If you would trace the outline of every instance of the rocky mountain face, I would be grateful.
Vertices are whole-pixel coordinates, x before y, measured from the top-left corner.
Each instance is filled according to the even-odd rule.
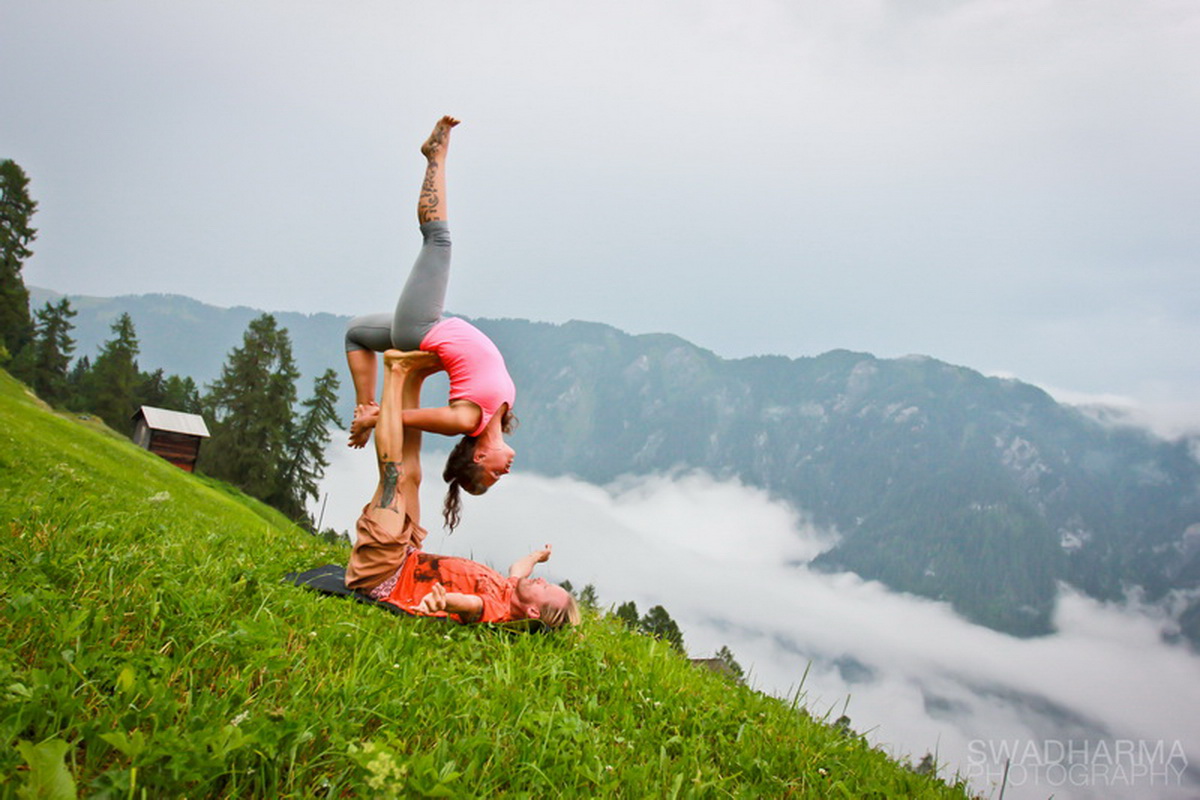
[[[836,351],[810,358],[761,357],[727,361],[673,336],[629,336],[607,326],[581,323],[553,326],[517,321],[483,321],[507,355],[520,388],[519,411],[530,423],[519,432],[524,466],[549,474],[571,473],[600,484],[626,472],[642,473],[681,467],[699,468],[769,490],[839,532],[841,542],[816,562],[827,570],[847,569],[903,591],[950,601],[962,614],[991,627],[1019,634],[1048,632],[1056,583],[1064,580],[1096,598],[1117,600],[1136,585],[1152,600],[1200,588],[1200,471],[1193,441],[1164,442],[1138,429],[1108,426],[1055,401],[1038,388],[922,357],[885,360],[863,353]],[[1197,632],[1195,603],[1180,619],[1194,641]]]
[[[1131,590],[1170,607],[1183,635],[1200,643],[1200,440],[1163,441],[1138,428],[1109,425],[1056,402],[1037,387],[923,357],[887,359],[841,350],[801,359],[771,356],[726,360],[672,335],[630,336],[604,324],[574,322],[556,325],[518,320],[474,320],[501,346],[518,387],[519,429],[514,439],[524,469],[603,483],[623,474],[694,468],[763,488],[838,532],[840,542],[815,562],[823,570],[850,570],[899,590],[948,601],[964,616],[999,630],[1025,635],[1048,632],[1057,583],[1066,582],[1099,599],[1120,600]],[[84,300],[78,321],[79,354],[93,353],[103,339],[84,341],[85,315],[131,313],[143,342],[143,369],[159,367],[208,382],[247,324],[223,317],[248,309],[213,309],[182,298],[147,297]],[[330,315],[276,315],[292,333],[300,368],[310,377],[330,365],[341,371],[340,320]],[[211,374],[190,373],[186,365],[201,353],[213,363]],[[179,342],[177,354],[157,332],[163,324]],[[750,544],[753,531],[730,531]]]

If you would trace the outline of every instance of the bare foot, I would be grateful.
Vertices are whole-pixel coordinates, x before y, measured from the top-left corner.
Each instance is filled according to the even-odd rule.
[[[364,447],[369,440],[372,428],[374,428],[378,420],[380,410],[378,404],[373,401],[369,404],[356,406],[352,423],[350,428],[349,447],[360,448]]]
[[[430,160],[443,156],[448,147],[450,130],[455,126],[459,124],[459,120],[449,116],[443,116],[435,125],[429,137],[420,148],[423,155]]]
[[[393,349],[384,352],[383,357],[385,369],[395,370],[404,373],[421,374],[426,375],[444,369],[440,359],[435,353],[421,350],[403,351]]]

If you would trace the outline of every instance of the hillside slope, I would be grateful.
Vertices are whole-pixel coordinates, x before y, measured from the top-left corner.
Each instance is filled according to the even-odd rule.
[[[515,795],[964,797],[964,792],[899,765],[852,733],[813,720],[804,711],[693,667],[669,647],[603,620],[551,636],[515,635],[388,615],[372,608],[318,596],[279,582],[282,573],[345,558],[346,550],[308,537],[272,511],[217,484],[182,472],[96,425],[51,414],[5,373],[0,373],[0,560],[6,576],[0,592],[0,795],[345,797]]]

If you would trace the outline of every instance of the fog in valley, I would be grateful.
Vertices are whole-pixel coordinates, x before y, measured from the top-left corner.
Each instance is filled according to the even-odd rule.
[[[813,714],[833,721],[845,713],[853,729],[890,753],[917,763],[929,751],[937,757],[943,777],[960,771],[984,796],[998,796],[1006,758],[1010,766],[1005,798],[1194,797],[1200,789],[1200,657],[1163,639],[1171,627],[1165,613],[1132,597],[1121,605],[1101,604],[1064,587],[1058,601],[1055,636],[1017,639],[965,621],[943,603],[897,593],[851,574],[820,574],[806,564],[835,540],[836,532],[818,530],[802,514],[750,487],[696,473],[627,478],[606,487],[515,471],[484,497],[466,497],[463,524],[450,536],[440,526],[442,453],[427,450],[422,501],[427,551],[471,557],[504,571],[512,560],[549,541],[554,557],[538,571],[551,580],[594,585],[604,609],[632,599],[641,613],[661,603],[679,624],[690,656],[709,657],[724,644],[731,649],[757,690],[799,701]],[[374,486],[374,452],[348,450],[339,434],[329,448],[330,463],[323,486],[324,526],[347,532]]]

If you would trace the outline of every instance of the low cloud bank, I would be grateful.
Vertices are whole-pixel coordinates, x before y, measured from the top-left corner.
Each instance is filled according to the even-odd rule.
[[[1163,439],[1172,440],[1189,436],[1200,436],[1200,413],[1194,400],[1194,393],[1163,382],[1139,385],[1139,398],[1109,393],[1088,393],[1042,384],[1038,385],[1061,404],[1073,407],[1104,424],[1142,428]],[[1016,379],[1013,374],[1002,371],[988,372],[989,377]]]
[[[547,478],[517,472],[482,498],[467,498],[462,527],[447,537],[436,516],[443,488],[439,480],[427,480],[422,493],[430,551],[468,556],[500,568],[547,541],[555,545],[553,560],[542,568],[547,578],[594,585],[604,606],[633,599],[641,612],[661,602],[680,625],[691,656],[709,656],[722,645],[730,646],[756,689],[788,698],[801,691],[805,706],[815,715],[850,716],[852,727],[894,754],[916,760],[933,751],[946,772],[968,775],[977,791],[997,795],[1006,758],[1010,764],[1006,798],[1188,797],[1200,790],[1200,657],[1161,641],[1163,618],[1135,607],[1101,604],[1064,587],[1056,610],[1057,635],[1021,640],[966,622],[945,604],[901,594],[851,574],[820,574],[806,565],[836,540],[834,532],[817,529],[803,516],[755,489],[696,473],[627,478],[603,488],[567,478]],[[329,496],[324,525],[347,530],[374,486],[373,454],[333,445],[324,490]],[[439,454],[428,454],[427,475],[434,475]]]

